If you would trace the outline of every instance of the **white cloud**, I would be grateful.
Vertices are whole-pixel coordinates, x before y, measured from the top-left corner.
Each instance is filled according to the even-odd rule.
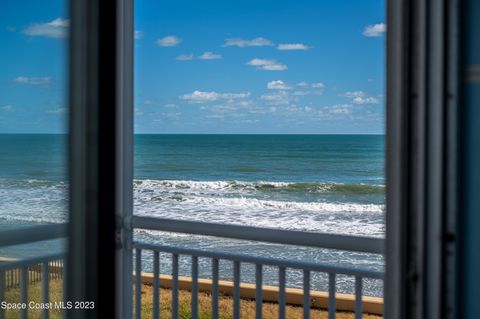
[[[361,98],[366,96],[366,94],[362,91],[349,91],[345,93],[342,95],[348,98],[355,98],[359,97]]]
[[[42,36],[52,38],[65,38],[68,34],[68,30],[70,23],[68,19],[58,18],[46,23],[39,23],[33,24],[27,27],[23,31],[23,33],[30,36]]]
[[[52,114],[64,114],[68,112],[67,108],[56,108],[58,109],[53,109],[46,111],[47,113]]]
[[[235,46],[243,48],[243,47],[262,46],[273,46],[274,44],[273,42],[269,40],[262,37],[257,37],[257,38],[249,40],[247,40],[239,38],[229,38],[225,39],[225,43],[222,46],[224,47]]]
[[[311,47],[304,44],[298,43],[291,43],[287,44],[279,44],[277,48],[277,50],[303,50],[305,51],[310,49]]]
[[[274,93],[270,93],[261,95],[260,99],[268,102],[267,103],[267,104],[272,105],[286,105],[290,103],[290,97],[287,91],[278,91]]]
[[[8,112],[12,111],[13,110],[13,106],[11,105],[4,105],[2,108],[3,111]]]
[[[352,106],[348,104],[337,104],[339,105],[335,105],[325,108],[328,114],[335,115],[348,115],[352,114]]]
[[[297,86],[306,88],[308,87],[312,88],[321,89],[325,88],[325,84],[321,82],[312,83],[308,83],[308,82],[303,81],[296,84]]]
[[[324,90],[325,86],[323,83],[319,82],[314,83],[310,83],[303,81],[298,83],[297,82],[297,87],[299,87],[299,89],[292,94],[296,96],[319,95],[322,95]],[[307,89],[312,89],[310,90]]]
[[[140,30],[135,30],[134,33],[134,38],[138,40],[138,39],[142,39],[144,35],[144,32]]]
[[[277,81],[272,81],[267,83],[267,87],[268,89],[283,90],[289,90],[292,88],[289,86],[284,82],[280,80],[275,80]]]
[[[379,100],[377,98],[373,97],[356,97],[352,99],[352,103],[355,104],[363,105],[366,104],[378,104],[379,102]]]
[[[377,24],[369,25],[365,27],[363,32],[362,33],[364,36],[369,37],[379,37],[383,35],[386,31],[386,24],[384,23],[379,23]]]
[[[193,54],[182,54],[178,56],[177,55],[176,60],[181,61],[188,61],[193,60],[194,57]]]
[[[343,95],[344,97],[351,98],[351,103],[360,105],[371,104],[378,104],[381,102],[377,99],[378,98],[366,96],[368,95],[362,91],[352,91],[344,93]]]
[[[249,65],[254,66],[258,69],[260,70],[273,71],[282,71],[287,69],[287,65],[281,64],[274,60],[272,60],[260,59],[256,58],[246,63]]]
[[[14,79],[14,82],[21,84],[39,86],[49,86],[51,83],[51,78],[49,77],[32,77],[18,76],[18,77]]]
[[[311,86],[313,88],[324,88],[325,86],[323,83],[319,82],[317,83],[312,83]]]
[[[204,60],[222,59],[222,55],[220,54],[216,54],[212,52],[204,52],[200,57],[199,55],[199,59]]]
[[[216,101],[222,99],[231,100],[238,99],[242,99],[246,98],[250,96],[250,92],[234,93],[218,93],[213,91],[209,92],[195,90],[194,92],[180,96],[180,99],[185,100],[191,103],[196,103]]]
[[[298,96],[317,95],[321,95],[323,94],[323,90],[306,90],[304,91],[295,91],[293,94],[293,95]]]
[[[179,45],[182,41],[182,39],[176,36],[170,35],[172,36],[168,36],[156,40],[156,44],[159,46],[166,47],[174,47]]]

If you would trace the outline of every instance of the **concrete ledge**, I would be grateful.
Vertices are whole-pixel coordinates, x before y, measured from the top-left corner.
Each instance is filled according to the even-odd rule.
[[[378,315],[383,315],[383,298],[376,297],[362,296],[363,312]],[[355,308],[355,296],[351,294],[344,294],[336,293],[336,310],[341,311],[354,312]],[[320,291],[310,291],[311,303],[311,308],[320,308],[324,309],[328,308],[328,292]],[[286,288],[286,303],[292,305],[303,305],[303,290],[295,288]],[[278,302],[278,286],[273,286],[263,285],[263,300],[267,302]],[[255,299],[255,284],[245,283],[240,283],[240,295],[242,298]],[[219,292],[228,296],[233,296],[233,282],[229,281],[219,280]],[[211,292],[212,284],[212,279],[198,279],[198,290],[204,292]],[[179,276],[178,279],[179,285],[179,289],[190,291],[192,282],[191,277]],[[160,277],[160,288],[172,289],[172,275],[162,275]],[[153,285],[153,273],[142,272],[142,284]]]

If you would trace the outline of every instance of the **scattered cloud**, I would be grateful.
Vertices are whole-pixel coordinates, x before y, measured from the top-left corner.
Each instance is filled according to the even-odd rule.
[[[261,95],[260,99],[267,102],[268,105],[273,105],[271,104],[278,105],[286,105],[290,103],[290,96],[287,91],[278,91],[273,93],[269,93]]]
[[[199,55],[199,59],[204,60],[222,59],[222,55],[220,54],[216,54],[212,52],[204,52],[200,57]]]
[[[369,25],[365,27],[362,33],[364,36],[369,37],[379,37],[383,35],[386,31],[386,24],[384,23],[379,23],[377,24]]]
[[[270,71],[280,71],[287,70],[287,66],[283,64],[278,63],[276,60],[269,60],[256,58],[246,63],[249,65],[256,67],[256,69]]]
[[[68,19],[58,18],[46,23],[38,23],[32,24],[24,29],[23,33],[30,36],[40,36],[59,39],[64,38],[68,36],[68,30],[70,23]]]
[[[353,110],[352,105],[348,104],[339,104],[324,108],[327,114],[334,115],[351,115]]]
[[[322,95],[325,87],[325,85],[321,82],[310,83],[303,81],[298,83],[295,85],[299,88],[292,94],[296,96],[319,95]]]
[[[239,38],[229,38],[225,39],[225,43],[222,46],[224,47],[235,46],[243,48],[244,47],[250,47],[269,46],[273,46],[274,44],[273,42],[265,38],[261,37],[257,37],[257,38],[249,40],[247,40]]]
[[[58,108],[45,111],[50,114],[64,114],[68,112],[67,108],[61,107],[63,108]]]
[[[286,44],[280,44],[277,46],[277,50],[287,51],[288,50],[301,50],[305,51],[310,49],[311,47],[304,44],[298,43],[290,43]]]
[[[12,111],[13,110],[13,106],[11,105],[4,105],[2,108],[3,111],[8,112]]]
[[[39,86],[48,87],[51,83],[51,78],[49,77],[31,77],[19,76],[13,80],[16,83],[28,85]]]
[[[182,41],[182,39],[176,36],[170,35],[172,36],[167,36],[156,40],[156,44],[159,46],[164,47],[175,47],[179,45]]]
[[[180,99],[187,101],[190,103],[196,103],[216,101],[221,99],[226,100],[244,99],[250,96],[250,92],[234,93],[218,93],[213,91],[209,92],[195,90],[194,92],[180,96]]]
[[[345,93],[344,92],[343,96],[349,98],[364,97],[367,95],[362,91],[349,91]]]
[[[296,84],[298,87],[311,88],[318,88],[316,89],[323,88],[321,89],[325,88],[325,84],[321,82],[312,83],[308,83],[308,82],[303,81]]]
[[[377,98],[373,97],[357,97],[351,100],[353,104],[358,104],[362,105],[367,104],[379,104],[379,100]]]
[[[304,91],[295,91],[293,94],[293,95],[298,96],[317,95],[321,95],[323,94],[323,90],[306,90]]]
[[[188,61],[193,60],[194,56],[193,54],[182,54],[178,56],[177,55],[176,60],[181,61]]]
[[[134,33],[134,38],[138,40],[138,39],[142,39],[144,35],[144,32],[140,30],[135,30]]]
[[[293,89],[284,82],[280,80],[275,80],[277,81],[272,81],[267,83],[267,87],[268,89],[283,90],[288,90]]]
[[[351,91],[343,94],[342,96],[346,97],[351,99],[351,103],[360,105],[371,104],[379,104],[380,102],[377,98],[368,96],[365,92],[361,91]]]

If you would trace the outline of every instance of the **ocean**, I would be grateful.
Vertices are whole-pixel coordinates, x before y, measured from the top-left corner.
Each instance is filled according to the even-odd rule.
[[[134,194],[134,214],[138,215],[296,230],[378,237],[384,237],[385,232],[384,135],[135,135]],[[0,229],[7,229],[31,224],[66,222],[67,216],[66,135],[10,135],[2,134],[0,138]],[[140,230],[135,232],[135,239],[150,242],[279,258],[291,258],[333,264],[381,270],[385,266],[382,256],[319,249],[158,232]],[[15,257],[40,253],[61,247],[61,240],[0,250],[0,254]],[[382,295],[382,283],[372,280],[365,283],[364,292],[371,295]],[[301,287],[302,273],[290,270],[287,274],[287,285]],[[323,274],[312,275],[312,288],[326,289],[327,278]],[[339,276],[339,292],[352,292],[351,278]],[[266,266],[264,277],[266,283],[276,284],[276,270]],[[253,281],[254,267],[247,264],[242,270],[242,281]],[[232,263],[221,262],[221,278],[231,279]],[[200,276],[210,277],[209,260],[200,259]],[[161,268],[163,273],[170,273],[169,255],[161,255]],[[180,271],[186,275],[189,271],[188,259],[181,258]],[[144,270],[151,268],[151,255],[145,254]]]

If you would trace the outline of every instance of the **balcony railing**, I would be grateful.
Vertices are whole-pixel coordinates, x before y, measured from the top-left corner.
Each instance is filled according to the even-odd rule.
[[[363,312],[381,314],[383,309],[381,298],[364,297],[364,279],[384,280],[383,271],[325,264],[308,261],[257,256],[238,253],[172,246],[167,244],[155,244],[137,241],[126,244],[135,251],[134,294],[132,298],[134,302],[134,318],[142,318],[142,284],[151,284],[153,291],[152,318],[161,318],[160,307],[160,287],[171,289],[172,300],[169,311],[172,318],[179,318],[179,290],[189,290],[191,295],[190,310],[191,318],[198,318],[199,314],[198,292],[205,291],[209,293],[211,300],[211,318],[219,318],[219,299],[221,295],[229,295],[233,300],[233,319],[241,318],[241,299],[255,300],[255,318],[262,318],[262,309],[265,302],[273,302],[278,304],[278,319],[287,318],[286,308],[288,304],[301,305],[303,309],[303,318],[310,318],[312,309],[328,309],[328,319],[336,318],[337,311],[354,311],[356,319],[362,318]],[[134,216],[127,226],[131,229],[179,233],[278,244],[304,246],[327,249],[382,255],[384,251],[384,239],[261,228]],[[63,254],[50,255],[19,260],[6,260],[0,263],[0,300],[4,300],[5,292],[11,289],[20,289],[20,303],[29,303],[28,284],[41,282],[41,301],[45,303],[50,302],[49,285],[50,280],[63,278]],[[23,237],[14,232],[2,239],[3,245],[14,245],[34,241],[65,237],[65,225],[38,226],[23,232]],[[354,295],[337,294],[337,276],[349,276],[353,281]],[[328,291],[313,291],[311,283],[313,274],[325,274],[328,278]],[[302,275],[302,289],[287,287],[286,273],[291,270],[301,271]],[[254,265],[254,284],[242,283],[241,270],[244,264]],[[266,285],[264,278],[264,267],[276,268],[278,286]],[[221,270],[220,263],[227,261],[233,264],[232,281],[221,280],[220,276]],[[210,260],[211,265],[210,274],[207,278],[199,278],[199,258]],[[160,273],[160,257],[169,255],[171,274]],[[189,259],[189,278],[180,276],[180,257]],[[152,273],[144,273],[145,251],[153,256]],[[28,318],[28,308],[20,311],[21,318]],[[41,318],[49,318],[49,309],[43,309]],[[5,317],[5,311],[0,308],[0,319]]]
[[[172,246],[163,244],[152,244],[136,241],[132,243],[135,250],[135,269],[137,274],[142,273],[142,252],[147,251],[153,253],[153,273],[152,277],[153,295],[153,318],[160,318],[160,301],[159,290],[161,286],[160,265],[160,253],[168,253],[171,257],[171,278],[167,279],[172,292],[171,318],[179,318],[179,256],[191,256],[191,277],[188,284],[183,286],[191,291],[191,318],[197,318],[199,313],[198,304],[199,280],[205,285],[205,280],[199,279],[199,258],[207,258],[211,260],[211,280],[206,281],[211,296],[211,308],[212,318],[219,318],[219,261],[229,261],[233,263],[233,280],[232,291],[234,319],[240,318],[240,301],[242,297],[255,300],[255,318],[262,318],[263,301],[278,301],[278,318],[282,319],[286,318],[286,305],[292,301],[287,300],[286,273],[289,269],[300,270],[303,274],[302,300],[304,318],[310,318],[311,308],[328,308],[329,319],[335,319],[337,310],[351,310],[355,312],[355,318],[361,318],[364,311],[363,290],[363,282],[365,278],[383,280],[383,272],[375,270],[336,266],[304,261],[254,256],[242,254]],[[175,220],[134,216],[132,222],[133,227],[139,229],[228,238],[288,245],[295,245],[374,254],[383,254],[384,239],[303,232],[241,226]],[[343,302],[342,308],[337,307],[336,279],[339,274],[354,277],[354,298],[349,298],[354,307],[349,307],[349,302]],[[255,265],[255,279],[254,294],[249,294],[248,290],[242,294],[241,267],[245,263]],[[311,297],[311,275],[315,272],[328,274],[328,293],[321,295],[315,294],[316,300]],[[263,270],[265,266],[274,266],[278,272],[278,287],[274,287],[272,294],[265,300],[266,287],[263,281]],[[142,318],[142,276],[135,276],[135,318]],[[381,313],[382,304],[373,311]],[[368,311],[374,308],[370,305]]]

